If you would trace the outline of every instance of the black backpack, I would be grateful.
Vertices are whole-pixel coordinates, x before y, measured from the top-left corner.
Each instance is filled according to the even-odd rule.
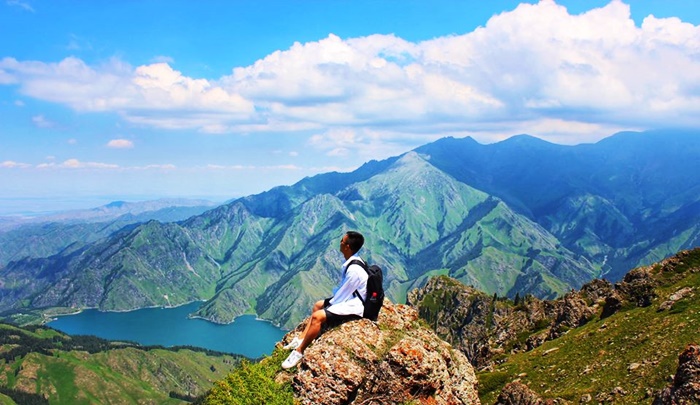
[[[376,321],[384,300],[383,275],[382,269],[376,265],[372,265],[368,266],[363,262],[359,260],[352,260],[348,266],[354,264],[360,265],[368,274],[367,287],[367,299],[364,301],[357,290],[353,293],[363,302],[364,308],[363,317],[371,320]]]

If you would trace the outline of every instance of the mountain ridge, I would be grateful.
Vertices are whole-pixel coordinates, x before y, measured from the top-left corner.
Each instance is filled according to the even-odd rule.
[[[435,277],[423,288],[411,291],[409,304],[386,303],[376,323],[362,318],[323,329],[321,335],[308,347],[300,364],[291,370],[281,370],[281,362],[290,351],[282,348],[305,329],[305,321],[290,331],[276,346],[272,354],[256,364],[235,369],[223,380],[217,382],[199,403],[207,405],[227,404],[233,398],[241,403],[405,404],[417,402],[435,404],[497,404],[501,405],[599,403],[650,403],[664,405],[697,403],[700,396],[700,345],[686,343],[696,337],[696,326],[699,322],[700,248],[681,252],[661,262],[630,270],[619,284],[597,279],[555,300],[540,300],[531,296],[509,299],[490,295],[448,277]],[[675,372],[673,382],[669,385],[669,376]]]
[[[63,211],[59,213],[28,218],[12,218],[0,217],[0,267],[11,261],[28,257],[33,258],[46,257],[60,252],[65,249],[74,250],[88,243],[93,243],[122,229],[155,219],[162,222],[171,222],[183,220],[212,208],[216,204],[203,200],[171,199],[161,199],[151,201],[135,202],[115,201],[103,206],[90,209]]]
[[[667,256],[700,241],[700,197],[692,190],[700,190],[700,180],[685,173],[681,178],[688,188],[670,198],[660,199],[666,188],[653,189],[660,181],[635,182],[639,177],[624,175],[612,179],[625,185],[619,193],[638,187],[651,187],[630,196],[609,194],[611,186],[595,182],[612,172],[642,174],[651,163],[627,158],[625,162],[639,165],[624,170],[616,166],[584,170],[585,164],[598,165],[611,148],[592,145],[559,146],[524,135],[512,140],[484,146],[469,138],[440,140],[384,161],[369,162],[354,172],[322,174],[255,195],[244,197],[176,223],[162,224],[151,222],[125,229],[101,241],[46,258],[17,260],[0,269],[4,278],[11,277],[17,283],[0,285],[4,297],[15,297],[14,306],[0,299],[0,310],[19,310],[23,307],[85,305],[87,301],[64,299],[66,293],[22,276],[42,273],[36,269],[51,265],[53,275],[66,275],[57,285],[69,285],[76,280],[109,286],[94,305],[103,310],[134,309],[140,305],[162,305],[165,293],[177,303],[195,300],[208,300],[196,315],[224,324],[245,313],[253,313],[287,328],[297,323],[316,299],[328,294],[339,278],[338,239],[347,229],[359,229],[369,241],[360,254],[386,268],[387,294],[395,302],[402,302],[408,290],[423,285],[431,276],[445,274],[501,296],[533,294],[550,299],[602,275],[616,280],[626,264]],[[693,169],[700,163],[687,156],[658,155],[654,163],[666,174],[665,161]],[[641,133],[607,141],[607,145],[657,137],[659,133]],[[673,151],[696,151],[699,137],[681,135],[680,140],[692,139],[693,145]],[[653,225],[669,222],[660,235]],[[645,194],[655,199],[634,199]]]
[[[648,404],[667,384],[667,376],[673,374],[678,356],[687,345],[696,343],[700,301],[697,290],[700,285],[700,248],[681,252],[660,262],[632,269],[617,283],[596,279],[556,300],[540,300],[531,296],[518,296],[513,300],[492,296],[446,277],[434,277],[426,286],[411,292],[409,302],[438,335],[463,352],[478,370],[480,396],[483,403],[492,403],[501,390],[510,382],[522,382],[545,398],[575,402],[589,397],[599,402],[642,403],[645,398]],[[695,379],[687,385],[696,387],[690,394],[699,395],[700,374],[696,373]],[[688,371],[677,379],[688,384]],[[692,398],[680,403],[694,403]]]
[[[243,360],[243,356],[226,354],[190,347],[165,348],[157,346],[141,346],[135,343],[109,341],[92,336],[69,336],[45,326],[22,328],[0,323],[0,372],[0,402],[10,404],[85,404],[142,403],[177,404],[185,400],[189,401],[211,389],[211,381],[222,378]]]

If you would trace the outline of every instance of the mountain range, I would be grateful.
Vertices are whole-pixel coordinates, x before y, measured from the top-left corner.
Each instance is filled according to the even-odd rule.
[[[218,322],[229,322],[242,313],[252,313],[288,328],[304,317],[315,300],[328,295],[340,277],[338,243],[345,230],[360,230],[368,240],[360,255],[385,269],[387,296],[395,302],[404,302],[407,291],[423,285],[433,275],[447,275],[490,294],[509,297],[530,295],[552,299],[599,276],[615,281],[631,268],[659,260],[681,250],[700,245],[700,133],[684,131],[621,132],[594,144],[562,146],[522,134],[495,144],[483,145],[470,138],[446,138],[384,161],[370,161],[351,173],[325,173],[255,195],[240,198],[178,222],[151,221],[129,225],[102,238],[44,257],[27,257],[10,261],[0,271],[0,309],[8,313],[43,307],[94,307],[104,310],[124,310],[152,306],[175,305],[196,300],[207,300],[196,315]]]
[[[596,279],[554,300],[540,300],[532,296],[509,298],[492,296],[445,276],[432,277],[425,286],[411,291],[406,305],[388,303],[382,308],[377,324],[363,319],[328,328],[308,347],[300,364],[292,370],[282,370],[281,363],[290,351],[282,347],[304,330],[305,322],[301,323],[279,342],[272,354],[253,366],[236,368],[223,380],[217,381],[199,404],[212,405],[236,403],[313,404],[483,404],[516,405],[571,404],[642,404],[667,405],[700,403],[700,347],[697,343],[697,326],[700,321],[700,248],[681,252],[658,263],[632,269],[617,283]]]
[[[97,208],[65,211],[45,215],[27,216],[10,216],[0,217],[0,266],[6,265],[9,261],[29,257],[36,258],[50,256],[68,249],[74,250],[83,245],[106,237],[127,226],[151,220],[166,222],[182,220],[202,213],[218,204],[204,200],[172,199],[160,199],[151,201],[135,202],[115,201]]]
[[[280,364],[290,351],[281,348],[305,328],[303,321],[278,343],[272,354],[253,364],[237,356],[184,347],[145,347],[129,342],[112,342],[89,336],[69,336],[42,325],[19,327],[0,323],[0,404],[87,404],[148,402],[163,404],[191,402],[198,404],[387,403],[467,403],[474,404],[613,403],[696,404],[700,398],[700,348],[696,343],[700,304],[700,248],[680,253],[653,265],[634,268],[618,283],[597,279],[553,301],[543,301],[531,296],[508,298],[491,296],[445,276],[433,277],[424,287],[410,291],[408,306],[386,302],[376,323],[363,319],[327,329],[309,347],[299,368],[283,371]]]

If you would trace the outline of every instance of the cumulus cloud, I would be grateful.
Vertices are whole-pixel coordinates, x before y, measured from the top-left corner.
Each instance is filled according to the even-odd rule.
[[[355,157],[359,162],[375,158],[395,155],[405,152],[404,142],[418,144],[438,139],[443,135],[437,134],[414,134],[385,130],[375,130],[370,128],[352,127],[334,128],[312,135],[306,145],[331,157]]]
[[[389,34],[345,39],[332,35],[316,42],[297,43],[287,50],[278,50],[249,66],[233,67],[232,74],[213,81],[189,77],[171,67],[167,58],[156,63],[135,67],[115,59],[94,67],[72,56],[57,63],[4,59],[0,61],[0,84],[16,83],[24,95],[67,105],[80,112],[116,111],[132,123],[167,129],[194,129],[210,133],[236,133],[314,131],[309,144],[330,155],[361,154],[375,148],[389,149],[420,139],[414,145],[439,136],[477,134],[484,142],[527,131],[534,135],[576,143],[606,136],[618,129],[641,129],[669,126],[700,126],[700,27],[672,18],[647,17],[639,27],[631,19],[629,6],[619,0],[577,16],[551,0],[543,0],[536,4],[522,4],[515,9],[490,18],[486,25],[464,35],[452,35],[414,43]]]
[[[86,112],[98,112],[115,111],[123,115],[127,120],[163,128],[197,128],[218,123],[248,122],[254,109],[254,104],[238,94],[230,93],[206,80],[186,77],[165,63],[140,66],[135,69],[115,58],[100,66],[89,66],[80,59],[69,57],[57,63],[32,62],[21,62],[11,58],[0,59],[0,83],[19,83],[21,92],[27,96],[67,105],[77,111]]]
[[[120,149],[129,149],[134,147],[134,145],[132,141],[124,139],[112,139],[114,140],[110,140],[107,144],[107,147],[111,148]]]

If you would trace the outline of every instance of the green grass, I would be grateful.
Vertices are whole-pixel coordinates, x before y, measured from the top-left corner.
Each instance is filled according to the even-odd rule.
[[[44,362],[41,371],[37,373],[37,388],[38,392],[42,392],[41,385],[49,385],[52,387],[47,390],[55,390],[54,394],[50,396],[51,402],[55,404],[76,404],[74,405],[84,404],[89,405],[89,401],[85,400],[81,401],[77,399],[79,390],[74,383],[75,379],[75,375],[74,368],[68,364],[63,362],[50,362]]]
[[[240,366],[232,371],[225,379],[218,381],[204,399],[203,404],[208,405],[241,405],[256,404],[279,405],[289,405],[294,403],[293,394],[290,382],[280,383],[275,382],[275,374],[281,370],[281,364],[289,352],[277,348],[270,356],[257,363],[253,363],[246,361],[242,362]]]
[[[68,337],[50,328],[40,327],[20,328],[0,323],[3,340],[0,349],[3,354],[15,349],[12,361],[0,361],[0,384],[8,391],[17,390],[31,394],[46,395],[52,404],[134,403],[141,401],[163,404],[177,404],[183,402],[169,397],[170,393],[190,396],[203,394],[213,386],[212,382],[222,378],[240,361],[239,357],[186,349],[174,350],[155,348],[128,347],[93,338]],[[74,341],[81,350],[70,350]]]
[[[628,309],[601,320],[597,317],[581,327],[570,330],[560,338],[546,343],[533,351],[509,356],[506,362],[496,367],[493,372],[479,372],[481,403],[494,403],[499,392],[506,383],[519,379],[545,398],[561,398],[577,403],[584,394],[589,394],[594,398],[600,393],[609,393],[616,387],[622,387],[628,394],[616,398],[615,403],[622,404],[649,403],[647,389],[659,390],[667,385],[667,376],[675,374],[678,356],[687,344],[700,342],[700,293],[676,303],[670,311],[657,311],[659,305],[672,293],[685,286],[700,286],[700,274],[695,273],[680,281],[657,290],[659,297],[650,307]],[[640,365],[636,370],[628,370],[634,362]]]

